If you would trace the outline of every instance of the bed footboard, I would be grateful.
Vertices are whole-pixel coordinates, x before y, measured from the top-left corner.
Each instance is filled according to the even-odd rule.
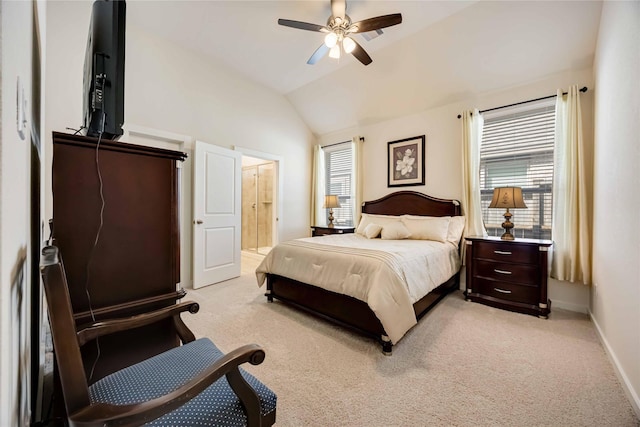
[[[267,274],[267,288],[265,295],[269,302],[273,302],[274,298],[305,311],[374,339],[381,344],[382,352],[386,355],[391,355],[393,346],[379,320],[366,303],[352,297],[330,291],[274,274]],[[446,282],[438,287],[414,304],[414,310],[418,321],[423,316],[451,291],[458,289],[459,285],[459,271]]]
[[[277,275],[267,274],[267,290],[266,295],[269,301],[277,299],[319,316],[342,324],[374,338],[381,337],[385,332],[379,320],[373,313],[366,303],[349,296],[343,295]]]

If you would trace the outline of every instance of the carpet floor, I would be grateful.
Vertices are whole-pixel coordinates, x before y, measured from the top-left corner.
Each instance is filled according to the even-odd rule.
[[[254,270],[259,258],[247,258],[243,263],[243,274],[238,278],[189,292],[186,299],[199,302],[202,310],[196,315],[182,315],[197,337],[208,336],[226,353],[244,344],[257,343],[265,349],[266,358],[262,365],[245,367],[278,395],[276,426],[640,426],[590,321],[586,315],[555,309],[547,320],[497,309],[465,301],[460,291],[449,295],[429,313],[394,347],[392,356],[383,356],[378,343],[278,302],[267,303],[263,288],[257,288]]]

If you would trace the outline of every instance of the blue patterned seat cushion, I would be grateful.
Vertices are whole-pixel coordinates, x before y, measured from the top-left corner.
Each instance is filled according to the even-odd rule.
[[[140,403],[162,396],[175,390],[203,371],[224,354],[207,338],[202,338],[185,345],[175,348],[144,361],[116,372],[94,383],[89,389],[91,403],[107,403],[119,405]],[[229,385],[224,375],[201,393],[181,407],[147,424],[151,426],[246,426],[247,420],[239,400]],[[259,395],[263,417],[276,409],[276,395],[252,375],[240,368],[242,375]]]

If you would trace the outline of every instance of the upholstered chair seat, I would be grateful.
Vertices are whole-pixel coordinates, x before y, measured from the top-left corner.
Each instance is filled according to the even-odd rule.
[[[106,403],[118,405],[137,404],[165,395],[177,389],[204,371],[224,355],[208,338],[201,338],[197,340],[175,348],[139,363],[106,376],[89,387],[89,394],[92,403]],[[229,385],[227,379],[223,376],[198,395],[179,408],[145,425],[152,426],[247,426],[247,418],[242,408],[240,401]],[[241,375],[257,393],[260,400],[261,414],[264,418],[276,409],[276,396],[273,392],[245,370],[240,368]]]

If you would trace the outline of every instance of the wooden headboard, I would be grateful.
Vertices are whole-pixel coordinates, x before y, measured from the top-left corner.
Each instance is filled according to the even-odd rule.
[[[457,216],[461,215],[461,209],[459,200],[453,200],[441,199],[429,196],[425,194],[413,191],[399,191],[387,195],[379,199],[371,201],[367,201],[362,204],[362,212],[370,214],[397,215],[402,215],[406,214],[413,215],[438,216]]]

